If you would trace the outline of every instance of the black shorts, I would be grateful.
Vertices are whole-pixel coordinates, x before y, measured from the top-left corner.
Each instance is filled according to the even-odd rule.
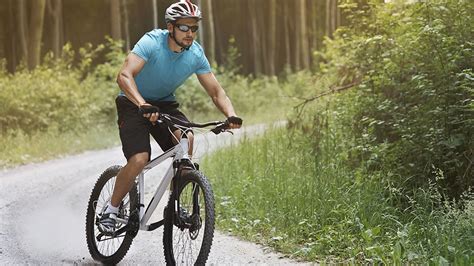
[[[116,98],[116,102],[118,117],[118,124],[123,153],[127,160],[137,153],[148,152],[150,158],[151,153],[150,136],[150,133],[164,152],[174,146],[171,134],[166,126],[158,123],[154,125],[146,118],[142,116],[138,113],[138,107],[127,98],[124,96],[119,96]],[[185,121],[189,121],[183,113],[178,110],[179,104],[175,101],[167,101],[163,102],[147,102],[160,108],[160,113],[166,113]]]

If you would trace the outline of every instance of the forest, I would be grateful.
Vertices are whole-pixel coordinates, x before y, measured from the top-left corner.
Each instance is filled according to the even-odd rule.
[[[286,1],[282,0],[229,0],[221,1],[202,0],[195,2],[200,5],[204,15],[199,33],[199,41],[204,47],[209,60],[224,65],[230,40],[235,41],[235,47],[244,54],[236,63],[242,66],[242,73],[247,73],[274,75],[280,74],[287,65],[293,70],[309,68],[313,61],[311,52],[320,48],[325,36],[331,36],[333,31],[345,21],[336,0],[319,1],[305,0]],[[155,28],[165,28],[164,11],[174,1],[166,0],[150,0],[142,1],[120,0],[40,0],[36,1],[20,0],[1,0],[0,15],[3,21],[0,30],[0,58],[6,58],[8,70],[13,73],[22,59],[27,59],[29,68],[37,65],[45,54],[51,50],[55,56],[60,56],[62,47],[68,43],[77,48],[88,44],[97,45],[104,42],[104,36],[109,36],[113,39],[124,41],[123,50],[129,51],[143,34]]]
[[[286,126],[271,129],[261,138],[244,140],[233,148],[219,151],[204,158],[202,168],[211,178],[216,197],[218,228],[305,261],[334,264],[389,264],[472,265],[474,261],[474,80],[474,2],[469,0],[392,1],[350,0],[194,0],[204,10],[198,40],[203,46],[215,73],[245,124],[286,120]],[[0,0],[0,59],[0,167],[12,167],[29,162],[51,159],[61,155],[119,145],[116,127],[116,112],[113,100],[119,91],[115,81],[118,70],[128,52],[142,35],[154,28],[164,28],[163,11],[173,1],[87,0]],[[222,119],[197,80],[191,77],[176,94],[184,111],[194,120]]]

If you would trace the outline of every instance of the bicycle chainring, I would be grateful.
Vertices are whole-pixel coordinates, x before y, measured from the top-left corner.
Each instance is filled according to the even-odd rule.
[[[136,236],[139,230],[139,215],[138,208],[131,213],[131,214],[129,218],[129,222],[128,223],[130,227],[128,230],[128,231],[133,238]]]

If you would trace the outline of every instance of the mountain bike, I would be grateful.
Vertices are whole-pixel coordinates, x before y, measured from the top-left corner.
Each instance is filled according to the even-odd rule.
[[[210,130],[216,134],[228,131],[229,119],[225,121],[216,121],[201,124],[183,121],[166,114],[160,114],[158,122],[163,123],[169,128],[173,126],[182,130],[181,138],[178,144],[169,150],[151,160],[137,177],[136,182],[120,204],[117,219],[117,227],[114,233],[101,232],[98,226],[98,222],[100,217],[111,198],[114,187],[116,177],[122,167],[117,165],[108,168],[101,174],[93,188],[88,204],[86,218],[86,236],[88,248],[92,258],[106,264],[116,264],[124,258],[139,230],[151,231],[164,226],[163,241],[165,261],[169,265],[203,265],[207,260],[211,248],[214,232],[214,197],[210,182],[199,169],[199,165],[191,161],[188,155],[189,144],[185,133],[193,128],[215,127]],[[145,178],[145,172],[165,162],[168,158],[172,158],[172,162],[159,184],[154,195],[146,208],[144,204]],[[170,188],[168,203],[164,210],[163,219],[157,222],[149,223],[151,217],[168,188]]]

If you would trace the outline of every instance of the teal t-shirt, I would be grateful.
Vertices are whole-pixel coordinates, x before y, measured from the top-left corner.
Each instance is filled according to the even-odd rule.
[[[143,98],[148,101],[175,101],[175,91],[193,74],[203,74],[211,72],[211,68],[201,46],[195,41],[189,49],[179,53],[173,52],[168,46],[167,40],[169,33],[167,30],[155,29],[145,34],[135,45],[132,52],[146,61],[145,65],[135,78],[138,89]]]

